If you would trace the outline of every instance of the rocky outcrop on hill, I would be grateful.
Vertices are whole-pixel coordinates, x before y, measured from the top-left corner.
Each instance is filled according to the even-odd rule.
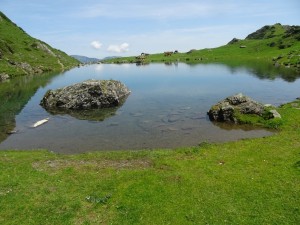
[[[240,41],[240,39],[234,38],[229,42],[228,41],[228,45],[230,45],[236,43]]]
[[[42,99],[40,104],[47,109],[56,109],[79,110],[98,109],[103,108],[107,108],[117,106],[121,104],[126,98],[130,93],[129,89],[125,85],[118,81],[112,80],[89,80],[81,83],[76,84],[59,89],[55,90],[49,90]]]
[[[0,73],[0,82],[2,82],[10,79],[9,75],[4,73]]]
[[[215,121],[221,121],[238,123],[237,114],[250,114],[259,116],[263,117],[267,119],[276,118],[281,118],[280,114],[274,109],[267,105],[264,105],[240,93],[229,97],[225,99],[212,106],[208,113],[210,120]]]
[[[268,25],[264,26],[256,31],[250,34],[245,38],[248,39],[263,39],[274,38],[272,37],[283,35],[280,33],[278,33],[278,28],[283,29],[284,34],[284,38],[290,37],[294,37],[295,39],[300,40],[300,26],[296,26],[282,25],[279,23],[278,23],[274,25]]]

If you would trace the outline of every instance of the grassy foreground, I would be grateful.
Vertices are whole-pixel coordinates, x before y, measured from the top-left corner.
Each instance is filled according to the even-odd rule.
[[[256,224],[299,224],[300,220],[300,113],[300,100],[278,108],[283,118],[283,123],[281,131],[270,137],[244,140],[222,144],[211,144],[203,143],[196,147],[171,150],[162,150],[127,152],[99,152],[76,155],[58,155],[44,150],[38,151],[0,151],[0,224]]]

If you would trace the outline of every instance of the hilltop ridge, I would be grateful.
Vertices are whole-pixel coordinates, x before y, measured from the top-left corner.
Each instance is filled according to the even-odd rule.
[[[43,41],[36,39],[27,34],[24,30],[11,21],[6,15],[0,12],[0,75],[11,77],[24,75],[39,74],[46,72],[58,71],[62,71],[76,66],[79,62],[65,53],[52,47]]]
[[[300,41],[300,26],[281,25],[280,23],[277,23],[273,25],[268,25],[264,26],[256,31],[250,34],[245,38],[249,40],[254,39],[265,39],[283,36],[285,38],[291,37],[299,41]]]

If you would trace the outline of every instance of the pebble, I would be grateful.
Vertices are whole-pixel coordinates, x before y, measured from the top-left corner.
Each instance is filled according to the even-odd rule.
[[[111,123],[107,126],[109,127],[118,126],[120,124],[116,123]]]
[[[14,134],[18,132],[18,130],[14,130],[6,132],[8,134]]]
[[[135,113],[130,113],[131,116],[135,117],[139,117],[143,116],[143,114],[139,112]]]
[[[206,119],[206,116],[200,115],[196,116],[193,116],[189,117],[190,119],[195,120]]]
[[[172,123],[176,122],[180,120],[180,117],[176,116],[170,116],[168,119],[169,124],[170,123]]]

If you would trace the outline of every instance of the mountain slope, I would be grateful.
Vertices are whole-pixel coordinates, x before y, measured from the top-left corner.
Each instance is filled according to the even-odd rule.
[[[100,61],[100,59],[96,58],[90,58],[85,56],[77,55],[69,55],[82,63],[95,63]]]
[[[134,63],[139,62],[139,63],[160,62],[171,62],[178,61],[190,63],[195,63],[226,62],[224,63],[243,62],[251,60],[254,61],[272,62],[275,66],[289,67],[299,71],[300,69],[300,26],[288,26],[277,23],[277,24],[265,26],[249,35],[243,40],[234,38],[226,45],[217,48],[194,50],[184,53],[176,53],[165,55],[164,53],[152,54],[146,57],[128,57],[104,60],[105,63],[117,63],[130,62]]]
[[[59,50],[53,48],[47,44],[37,39],[33,38],[15,24],[0,11],[0,74],[7,74],[11,77],[23,75],[36,74],[52,71],[61,71],[76,66],[79,62],[65,53]]]

